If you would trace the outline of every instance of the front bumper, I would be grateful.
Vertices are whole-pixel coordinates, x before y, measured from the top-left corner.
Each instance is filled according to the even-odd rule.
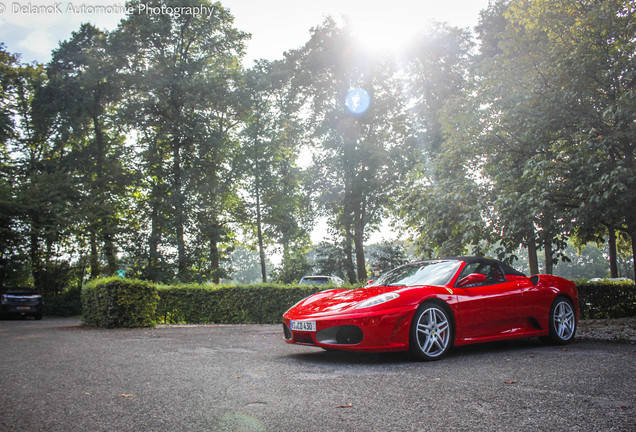
[[[410,322],[418,305],[410,305],[403,307],[366,312],[340,313],[331,315],[301,316],[290,316],[286,313],[283,317],[283,324],[284,338],[287,343],[321,347],[327,349],[334,349],[356,351],[379,352],[404,351],[408,350],[409,342]],[[291,331],[290,326],[290,320],[308,320],[316,322],[316,332],[300,331]]]
[[[40,304],[31,305],[25,304],[11,304],[5,303],[0,306],[0,316],[29,316],[41,317],[43,313],[43,306]]]

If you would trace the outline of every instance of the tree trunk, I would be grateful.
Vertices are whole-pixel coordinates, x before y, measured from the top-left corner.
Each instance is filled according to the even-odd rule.
[[[253,144],[254,152],[254,179],[255,187],[256,209],[257,237],[262,281],[267,283],[267,278],[263,235],[262,226],[261,195],[261,181],[259,161],[260,162],[259,142],[256,137]],[[260,130],[259,124],[257,121],[257,131]]]
[[[151,221],[151,231],[148,243],[149,249],[148,262],[146,270],[146,277],[150,280],[156,282],[158,281],[158,273],[159,253],[158,249],[160,241],[160,232],[159,204],[158,189],[157,185],[153,185],[151,194],[152,194],[150,202],[151,208],[150,223]]]
[[[99,259],[98,255],[97,238],[94,227],[91,227],[90,238],[90,278],[94,279],[100,276]]]
[[[345,270],[350,283],[356,283],[356,276],[355,269],[353,264],[352,239],[351,231],[348,225],[345,230],[345,240],[343,244],[343,247],[346,258],[345,263],[346,268]]]
[[[610,271],[610,278],[618,278],[617,253],[616,237],[616,233],[613,227],[608,226],[609,237],[608,240],[609,251]]]
[[[218,247],[218,236],[216,233],[212,233],[210,240],[210,263],[212,278],[214,284],[220,284],[220,255]]]
[[[113,229],[110,225],[111,217],[111,210],[108,203],[104,200],[105,193],[104,164],[106,157],[106,144],[104,138],[103,129],[98,116],[94,114],[92,118],[95,136],[96,154],[95,153],[96,163],[96,180],[93,193],[96,203],[99,207],[99,227],[104,245],[104,254],[108,264],[107,271],[108,275],[113,275],[117,270],[115,245],[112,240],[112,235]],[[97,239],[95,239],[95,247],[97,247]]]
[[[184,277],[187,267],[184,236],[184,211],[183,207],[184,203],[182,187],[182,171],[180,153],[180,143],[176,137],[173,141],[173,176],[174,182],[173,193],[175,194],[174,201],[175,228],[176,232],[177,248],[177,265],[179,277]]]
[[[256,195],[256,200],[257,222],[257,232],[259,253],[261,270],[262,281],[267,283],[266,264],[266,258],[264,248],[264,242],[262,230],[262,219],[260,201],[260,191],[257,186]]]
[[[109,234],[104,234],[103,239],[104,237],[104,252],[107,262],[107,274],[111,276],[115,274],[117,270],[117,266],[115,248],[114,244],[112,240],[112,236]]]
[[[539,273],[537,251],[535,239],[534,234],[534,230],[528,233],[527,241],[528,257],[530,273],[531,275],[535,275]]]
[[[551,238],[548,237],[550,236],[545,236],[547,237],[544,243],[545,259],[545,273],[549,275],[553,275],[553,254]]]
[[[354,242],[356,259],[357,277],[358,282],[365,282],[367,278],[366,265],[363,242],[364,238],[364,230],[363,215],[355,215],[354,220]]]
[[[31,269],[36,289],[41,290],[43,289],[42,284],[43,275],[39,237],[36,228],[32,225],[30,236],[30,251]],[[33,218],[32,220],[32,224],[36,224]]]

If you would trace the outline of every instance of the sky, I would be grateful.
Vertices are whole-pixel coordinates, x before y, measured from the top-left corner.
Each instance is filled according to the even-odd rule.
[[[282,59],[284,51],[301,47],[309,38],[310,29],[320,24],[328,16],[349,20],[358,31],[360,37],[374,47],[396,46],[414,34],[425,29],[431,21],[446,22],[457,27],[473,27],[478,23],[479,11],[489,6],[487,0],[248,0],[220,0],[235,18],[235,26],[240,30],[251,33],[252,37],[247,46],[245,65],[250,67],[256,59]],[[103,30],[113,30],[126,15],[124,0],[65,0],[61,1],[41,0],[0,0],[0,40],[11,53],[20,53],[23,61],[47,63],[53,50],[84,22],[90,22]]]

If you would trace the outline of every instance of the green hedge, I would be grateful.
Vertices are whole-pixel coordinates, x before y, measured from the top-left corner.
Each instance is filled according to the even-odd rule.
[[[85,325],[110,328],[131,327],[150,327],[155,325],[156,308],[159,298],[156,286],[148,282],[131,279],[121,279],[113,277],[104,279],[98,279],[87,284],[82,291],[81,301]]]
[[[597,282],[577,282],[577,286],[579,295],[580,319],[597,319],[631,317],[636,315],[636,287],[633,281],[618,282],[606,281],[601,281]]]
[[[82,307],[85,325],[105,327],[140,327],[153,326],[156,322],[168,324],[193,324],[222,323],[226,324],[279,323],[284,312],[298,301],[325,288],[320,286],[291,286],[271,284],[223,286],[209,285],[197,285],[157,286],[150,283],[137,280],[110,278],[90,282],[82,292]],[[615,318],[636,316],[636,289],[633,282],[578,282],[581,319]]]
[[[43,295],[44,313],[47,316],[54,316],[67,317],[81,315],[82,313],[81,298],[81,290],[77,288],[74,288],[57,295]]]
[[[261,323],[280,323],[282,314],[290,307],[300,300],[326,288],[313,286],[287,286],[272,284],[241,286],[188,285],[159,287],[159,293],[160,299],[157,311],[157,322],[169,324],[196,323],[215,323],[238,324]]]

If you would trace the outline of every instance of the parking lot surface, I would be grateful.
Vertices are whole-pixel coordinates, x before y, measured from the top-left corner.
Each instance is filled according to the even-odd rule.
[[[276,325],[214,325],[112,330],[82,328],[79,320],[48,318],[41,320],[0,320],[0,431],[486,431],[636,431],[636,344],[584,340],[565,347],[545,346],[535,339],[456,348],[443,360],[427,363],[410,362],[403,354],[350,354],[289,345],[282,341],[282,329]]]

